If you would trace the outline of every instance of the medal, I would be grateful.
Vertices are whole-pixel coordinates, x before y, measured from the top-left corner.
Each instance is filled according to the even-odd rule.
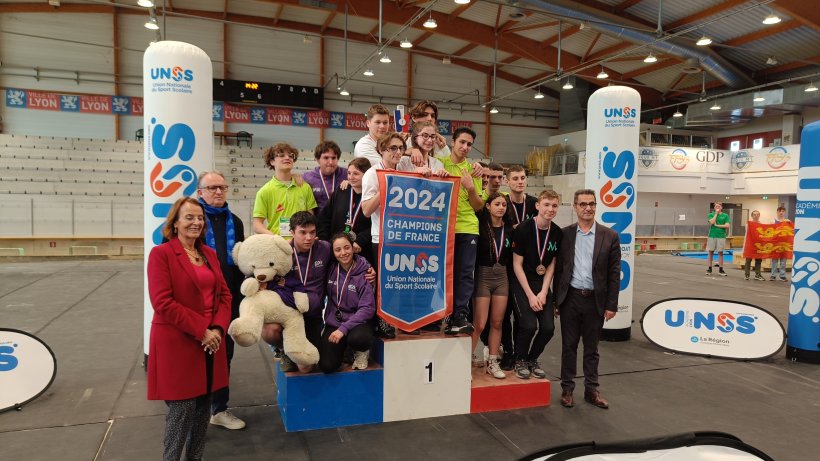
[[[513,204],[513,210],[512,210],[517,222],[516,224],[520,224],[525,218],[526,214],[526,196],[525,194],[524,200],[522,204],[522,212],[520,217],[519,217],[514,203],[510,198],[510,203]]]
[[[548,245],[549,235],[551,228],[551,226],[547,228],[547,233],[545,237],[543,248],[540,241],[540,235],[539,230],[537,226],[537,219],[533,219],[535,231],[537,247],[539,258],[539,264],[536,268],[536,273],[540,276],[546,275],[546,268],[543,263],[544,254]]]
[[[347,272],[342,285],[339,285],[339,281],[340,275],[341,265],[337,265],[336,286],[336,297],[337,315],[337,319],[341,319],[340,309],[341,301],[344,294],[351,271]]]
[[[353,206],[353,200],[354,192],[351,188],[350,193],[349,208],[348,215],[349,219],[345,223],[345,227],[344,231],[355,243],[356,235],[353,229],[361,208],[361,201],[357,204],[355,212]]]

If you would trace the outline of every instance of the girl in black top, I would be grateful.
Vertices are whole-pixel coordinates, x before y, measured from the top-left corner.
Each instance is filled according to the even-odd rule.
[[[353,241],[353,249],[355,253],[363,257],[375,268],[371,239],[371,221],[369,217],[365,217],[361,209],[362,178],[364,174],[370,167],[369,162],[362,158],[352,159],[348,164],[348,180],[349,185],[344,191],[340,188],[332,194],[329,202],[321,211],[318,216],[317,237],[328,242],[332,235],[342,232],[349,235]]]
[[[482,210],[478,213],[479,221],[479,233],[476,263],[475,288],[473,305],[474,309],[472,344],[474,351],[487,321],[488,312],[490,316],[490,327],[488,344],[489,357],[486,372],[501,380],[506,377],[500,366],[498,358],[502,324],[506,309],[509,292],[507,269],[511,257],[512,225],[504,223],[503,219],[507,209],[507,201],[503,195],[497,192],[489,195]]]

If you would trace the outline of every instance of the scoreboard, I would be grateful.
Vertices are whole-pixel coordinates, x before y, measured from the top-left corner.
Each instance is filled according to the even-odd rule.
[[[218,79],[213,79],[213,100],[217,101],[252,104],[260,104],[302,108],[319,109],[324,109],[323,88],[299,85]]]

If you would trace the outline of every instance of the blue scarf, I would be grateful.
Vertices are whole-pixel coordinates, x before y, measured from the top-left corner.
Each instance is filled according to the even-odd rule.
[[[206,235],[206,244],[216,251],[216,244],[213,229],[209,215],[227,214],[226,225],[226,239],[227,259],[228,265],[235,265],[231,254],[236,242],[235,229],[232,217],[232,213],[227,205],[219,208],[208,205],[201,197],[198,200],[205,210],[206,214],[206,219],[208,223]]]

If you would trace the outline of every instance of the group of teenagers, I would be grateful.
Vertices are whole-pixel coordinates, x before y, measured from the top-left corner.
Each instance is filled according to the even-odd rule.
[[[288,239],[293,249],[293,270],[280,282],[308,295],[309,309],[304,314],[305,336],[320,351],[319,369],[326,374],[339,370],[346,358],[354,369],[367,369],[373,337],[394,338],[398,332],[376,315],[381,195],[376,170],[395,170],[435,176],[459,176],[455,230],[452,312],[442,329],[448,335],[470,334],[474,352],[480,340],[487,346],[487,359],[473,355],[473,362],[495,378],[505,379],[510,369],[519,379],[547,378],[538,360],[554,333],[556,316],[562,319],[561,405],[573,407],[578,343],[583,340],[584,400],[603,409],[609,407],[598,391],[598,338],[604,322],[616,315],[620,275],[620,246],[617,232],[595,222],[595,192],[587,189],[576,191],[572,204],[579,221],[563,229],[553,222],[561,203],[557,192],[545,189],[537,198],[526,194],[527,178],[524,167],[471,163],[467,159],[477,134],[465,126],[453,131],[451,146],[437,130],[438,108],[432,101],[421,101],[410,110],[411,130],[405,134],[390,130],[390,112],[379,103],[370,107],[367,114],[368,133],[355,144],[354,157],[345,168],[339,166],[340,147],[332,141],[321,142],[313,151],[318,167],[300,176],[292,172],[299,151],[285,142],[264,149],[264,162],[274,175],[257,193],[253,209],[252,232],[276,234]],[[208,423],[237,430],[246,424],[228,410],[228,374],[235,344],[226,333],[231,320],[237,317],[243,275],[232,261],[231,248],[244,238],[244,225],[227,204],[228,183],[221,173],[212,171],[200,174],[196,198],[180,198],[170,210],[162,233],[168,241],[151,249],[147,267],[149,296],[155,312],[151,328],[148,365],[148,398],[167,401],[164,460],[179,460],[184,448],[188,460],[201,458]],[[282,351],[282,325],[264,324],[261,338],[273,347],[283,371],[311,372],[313,367],[298,367]],[[442,324],[435,323],[424,328],[441,332]],[[500,192],[505,177],[510,192]]]

